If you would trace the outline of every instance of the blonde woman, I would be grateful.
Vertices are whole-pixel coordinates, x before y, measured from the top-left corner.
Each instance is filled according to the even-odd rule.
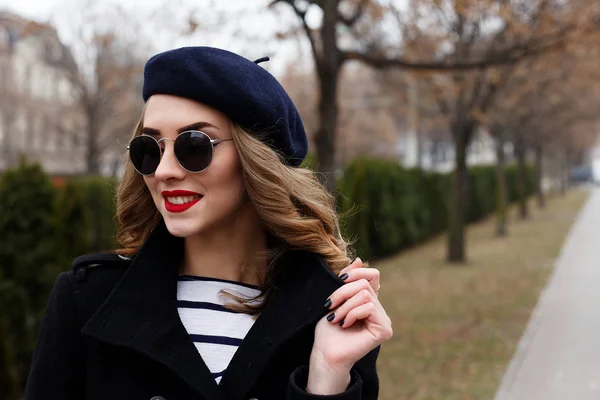
[[[380,345],[392,336],[391,322],[378,300],[379,276],[377,269],[363,268],[360,259],[351,260],[347,243],[342,239],[333,200],[310,171],[299,167],[307,151],[306,135],[296,108],[278,81],[256,63],[224,50],[206,47],[188,47],[161,53],[151,58],[145,66],[143,94],[145,110],[128,147],[129,157],[118,193],[119,241],[122,247],[117,252],[76,258],[73,270],[59,275],[50,298],[34,356],[26,392],[27,400],[50,399],[167,399],[241,400],[246,399],[378,399],[378,380],[375,365]]]

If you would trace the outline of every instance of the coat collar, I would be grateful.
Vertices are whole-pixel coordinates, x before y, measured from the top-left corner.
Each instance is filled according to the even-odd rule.
[[[328,269],[326,264],[316,255],[300,251],[288,251],[277,262],[276,291],[248,333],[232,359],[219,385],[217,385],[188,335],[178,316],[176,299],[177,279],[183,255],[183,239],[171,236],[162,221],[146,241],[132,262],[128,270],[105,301],[82,329],[83,334],[108,343],[131,348],[161,363],[177,374],[206,399],[243,399],[278,348],[304,327],[317,322],[327,311],[323,305],[328,296],[344,283]]]

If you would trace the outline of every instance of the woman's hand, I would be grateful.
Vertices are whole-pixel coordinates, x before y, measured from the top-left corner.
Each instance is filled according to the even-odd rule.
[[[326,302],[325,306],[333,311],[317,323],[314,342],[310,360],[307,390],[311,393],[325,395],[343,392],[351,380],[349,373],[354,364],[372,350],[392,337],[392,330],[391,321],[377,298],[377,293],[380,283],[380,275],[378,270],[371,268],[363,268],[362,260],[358,258],[341,272],[340,277],[346,284],[334,292]]]

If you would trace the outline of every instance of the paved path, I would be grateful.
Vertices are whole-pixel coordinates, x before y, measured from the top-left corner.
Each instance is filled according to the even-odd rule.
[[[600,399],[600,189],[591,189],[590,197],[577,219],[566,241],[547,286],[540,298],[496,396],[496,400],[577,400]]]

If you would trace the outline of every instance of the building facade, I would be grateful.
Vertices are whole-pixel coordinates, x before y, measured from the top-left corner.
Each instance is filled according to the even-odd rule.
[[[74,98],[70,75],[76,68],[73,58],[68,48],[61,42],[55,29],[48,25],[35,22],[7,12],[0,12],[0,107],[0,171],[14,165],[21,156],[25,156],[28,160],[39,162],[46,172],[53,175],[70,175],[82,173],[85,168],[85,148],[82,138],[78,133],[82,124]]]
[[[411,168],[420,165],[424,170],[448,173],[455,169],[455,147],[449,132],[426,132],[418,136],[412,131],[403,131],[398,134],[398,139],[396,146],[399,162],[405,167]],[[468,166],[487,165],[494,165],[496,161],[496,141],[487,131],[484,127],[480,127],[476,132],[467,150],[466,162]],[[513,148],[512,143],[506,142],[504,149],[507,163],[513,161]]]

